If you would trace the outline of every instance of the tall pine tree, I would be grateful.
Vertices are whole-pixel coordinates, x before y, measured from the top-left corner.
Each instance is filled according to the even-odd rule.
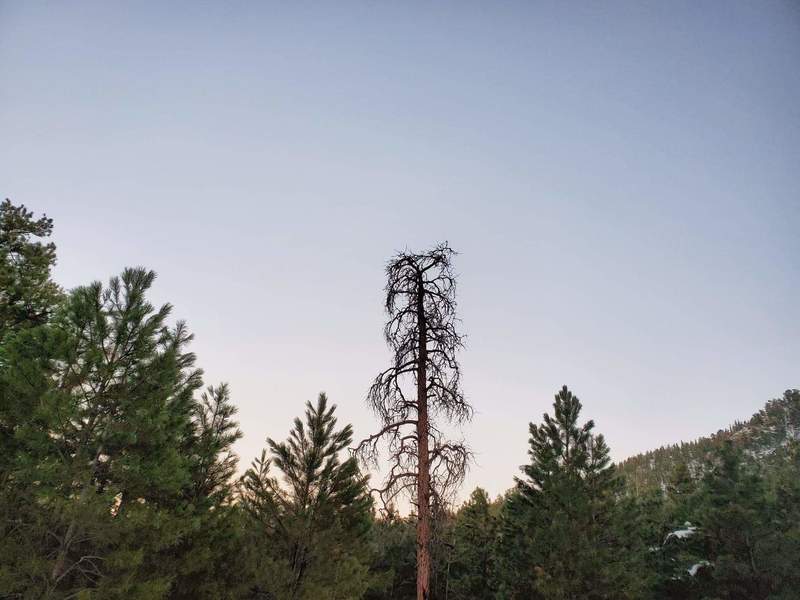
[[[46,327],[33,328],[19,335],[5,348],[9,368],[4,370],[3,393],[19,425],[15,434],[17,445],[7,482],[18,502],[15,526],[5,540],[4,567],[20,590],[62,598],[92,589],[106,597],[158,597],[168,591],[173,575],[159,571],[156,556],[178,540],[186,525],[177,516],[182,494],[190,478],[190,461],[181,451],[191,433],[192,395],[200,384],[200,372],[194,366],[195,357],[185,349],[192,338],[182,323],[169,327],[170,305],[155,309],[145,298],[156,275],[143,269],[129,269],[104,287],[98,283],[74,290]]]
[[[555,397],[553,416],[545,414],[541,425],[530,424],[530,463],[522,468],[526,478],[518,480],[518,495],[513,495],[504,535],[520,535],[524,541],[518,549],[504,543],[507,551],[523,554],[513,561],[524,574],[519,584],[523,586],[531,585],[542,598],[615,599],[639,597],[641,584],[632,573],[623,551],[627,545],[617,509],[618,480],[610,463],[607,446],[602,435],[593,433],[594,422],[579,423],[581,402],[564,386]],[[525,591],[506,584],[504,595],[511,598],[524,597]]]

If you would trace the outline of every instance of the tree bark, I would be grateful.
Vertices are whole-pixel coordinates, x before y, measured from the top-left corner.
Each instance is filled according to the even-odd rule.
[[[427,399],[427,332],[424,308],[424,291],[421,273],[418,280],[417,301],[417,312],[419,332],[419,341],[417,372],[417,392],[418,414],[417,422],[418,456],[417,496],[418,508],[417,539],[417,600],[429,600],[430,590],[429,586],[431,561],[430,552],[431,529],[429,450],[428,446],[429,436],[429,424]]]

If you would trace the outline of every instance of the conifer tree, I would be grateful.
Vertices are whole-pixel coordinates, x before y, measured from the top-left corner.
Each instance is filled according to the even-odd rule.
[[[496,593],[497,600],[537,600],[543,598],[536,588],[535,553],[536,541],[533,536],[537,522],[536,515],[518,487],[509,490],[503,499],[499,516],[498,535],[495,547]]]
[[[0,204],[0,344],[8,333],[21,327],[28,327],[45,323],[61,297],[61,291],[51,278],[51,272],[56,260],[55,245],[51,242],[37,241],[50,237],[53,227],[52,220],[45,215],[37,219],[24,205],[15,206],[7,199]]]
[[[555,397],[553,417],[545,413],[542,425],[530,424],[530,463],[522,468],[527,478],[517,480],[519,492],[512,507],[517,513],[508,525],[526,525],[531,528],[524,533],[534,540],[523,547],[530,554],[516,562],[529,561],[527,572],[533,571],[535,590],[544,598],[636,598],[640,592],[641,583],[632,576],[623,552],[626,542],[622,537],[616,504],[619,482],[609,461],[608,448],[602,435],[593,433],[594,424],[591,420],[581,425],[578,421],[581,409],[581,402],[564,386]],[[522,597],[512,590],[508,597]]]
[[[193,435],[188,450],[192,457],[192,472],[190,498],[195,502],[205,502],[211,507],[217,508],[229,499],[232,489],[230,482],[237,469],[238,459],[232,448],[234,443],[243,436],[234,418],[238,409],[232,404],[228,385],[224,383],[217,387],[209,386],[194,406],[192,412]]]
[[[701,591],[701,581],[705,575],[706,562],[701,538],[697,534],[698,530],[696,505],[697,501],[697,482],[692,478],[686,461],[680,461],[674,467],[663,492],[664,500],[660,515],[661,525],[655,536],[650,535],[651,549],[650,557],[656,579],[654,589],[659,598],[698,598]]]
[[[416,534],[415,529],[416,521],[413,517],[403,517],[393,510],[389,510],[376,520],[372,528],[371,541],[373,559],[371,569],[373,576],[373,585],[366,593],[365,600],[404,600],[414,597],[416,592]]]
[[[456,515],[453,531],[453,556],[449,574],[449,597],[453,600],[468,600],[478,598],[492,598],[494,593],[495,566],[494,562],[495,540],[497,533],[497,522],[492,510],[488,495],[482,488],[477,488]]]
[[[771,584],[776,598],[786,598],[800,588],[800,571],[797,567],[800,562],[800,440],[793,440],[784,447],[784,461],[776,470],[771,487],[769,521],[774,527],[774,534],[761,542],[761,549],[770,568]],[[794,389],[795,399],[800,401],[800,394]]]
[[[367,488],[367,478],[360,473],[356,459],[350,456],[342,461],[341,454],[352,441],[351,425],[336,430],[335,405],[329,406],[325,395],[321,393],[315,406],[307,403],[305,421],[296,418],[288,439],[282,443],[268,438],[269,457],[265,450],[243,477],[241,497],[242,504],[254,522],[254,545],[262,554],[256,557],[256,593],[270,593],[277,598],[289,600],[312,599],[329,597],[360,598],[369,586],[367,542],[371,521],[372,501]],[[270,473],[273,466],[282,474],[283,483]]]
[[[233,445],[242,435],[234,418],[238,409],[231,402],[227,383],[216,387],[209,386],[195,403],[192,409],[191,435],[187,438],[183,454],[189,458],[190,479],[183,491],[181,512],[187,517],[188,527],[176,546],[170,547],[162,563],[175,574],[169,597],[173,600],[185,600],[240,598],[246,591],[246,569],[241,558],[244,544],[243,523],[239,509],[233,503],[234,486],[232,481],[239,461],[232,449]]]
[[[7,347],[13,335],[20,331],[46,324],[51,314],[62,298],[60,288],[51,280],[51,272],[56,260],[55,245],[51,242],[42,242],[52,234],[52,220],[45,216],[35,219],[32,212],[23,205],[15,206],[7,198],[0,206],[0,489],[4,489],[10,460],[17,452],[15,434],[18,423],[12,404],[13,400],[3,388],[2,370],[9,368]]]
[[[174,513],[190,475],[189,462],[180,450],[191,427],[192,395],[200,384],[200,373],[194,366],[194,356],[184,349],[192,338],[182,323],[170,328],[166,322],[172,308],[168,304],[156,310],[145,297],[156,275],[143,269],[127,269],[106,288],[97,283],[74,290],[47,327],[35,328],[16,336],[7,353],[9,364],[2,387],[20,424],[15,437],[19,442],[8,481],[23,506],[7,547],[28,548],[38,560],[28,562],[22,554],[9,567],[25,590],[61,598],[92,588],[105,597],[157,597],[169,590],[171,575],[159,572],[155,559],[157,552],[175,542],[184,526]]]
[[[697,520],[701,537],[705,545],[705,556],[699,559],[697,564],[708,564],[710,568],[712,593],[720,597],[734,599],[766,599],[774,590],[769,575],[772,566],[765,550],[767,541],[778,532],[769,519],[769,509],[764,482],[757,472],[743,464],[741,453],[729,441],[724,443],[714,458],[714,464],[705,476],[698,492]]]

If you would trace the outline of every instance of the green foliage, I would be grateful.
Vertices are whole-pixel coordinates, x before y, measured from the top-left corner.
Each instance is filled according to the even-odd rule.
[[[155,308],[147,299],[156,274],[143,268],[127,269],[104,286],[97,282],[63,294],[49,276],[55,261],[51,222],[7,201],[0,205],[0,598],[49,599],[402,600],[414,597],[417,564],[416,515],[374,517],[367,483],[354,458],[344,455],[353,438],[350,425],[340,428],[324,394],[306,410],[283,443],[268,439],[268,447],[237,484],[234,444],[241,436],[227,384],[205,388],[188,346],[192,338],[183,322],[172,323],[170,305]],[[800,390],[788,390],[748,421],[692,443],[663,448],[611,466],[608,448],[591,421],[580,424],[581,403],[565,386],[556,396],[553,414],[530,426],[530,458],[516,487],[495,503],[479,488],[455,514],[439,509],[432,516],[430,600],[614,599],[783,600],[797,597],[800,575]]]
[[[349,425],[336,430],[335,406],[328,406],[326,395],[320,394],[316,405],[307,404],[305,423],[297,418],[287,441],[281,443],[268,438],[270,458],[265,450],[243,477],[240,501],[252,520],[252,542],[256,555],[256,591],[279,599],[344,598],[360,598],[369,586],[367,544],[371,522],[372,501],[366,486],[367,478],[361,474],[354,458],[341,459],[340,455],[352,441],[352,430]],[[282,474],[282,482],[270,474],[273,466]]]
[[[698,481],[687,478],[683,469],[677,469],[674,478],[676,483],[667,488],[663,514],[663,527],[653,553],[657,579],[653,594],[658,598],[708,598],[745,599],[790,598],[800,583],[796,568],[800,561],[800,527],[798,523],[800,500],[800,466],[796,453],[797,442],[792,442],[778,451],[785,459],[776,468],[766,471],[745,458],[744,451],[727,439],[711,452],[703,469],[704,476]]]
[[[168,516],[189,476],[188,464],[180,449],[189,431],[192,395],[200,382],[200,372],[194,368],[194,356],[183,349],[191,339],[183,324],[168,328],[169,305],[156,310],[145,300],[155,274],[141,269],[129,269],[104,288],[99,283],[74,290],[59,309],[49,324],[19,333],[4,347],[8,363],[2,373],[4,401],[17,424],[15,433],[16,451],[8,472],[6,492],[26,504],[15,528],[9,533],[6,548],[35,544],[35,565],[19,554],[15,572],[24,573],[25,585],[52,594],[74,594],[85,588],[101,587],[110,598],[119,593],[135,597],[142,581],[148,591],[169,588],[169,576],[147,568],[147,559],[179,536],[180,528]],[[139,584],[127,584],[133,573],[139,573]]]
[[[0,206],[0,344],[6,335],[18,329],[45,323],[61,295],[60,289],[51,279],[51,271],[56,262],[55,244],[33,240],[37,238],[48,238],[52,232],[52,220],[44,216],[34,220],[32,212],[23,205],[15,206],[7,198]]]
[[[725,441],[730,440],[733,445],[743,450],[745,460],[770,465],[781,463],[784,454],[778,450],[793,440],[800,440],[800,391],[789,389],[782,397],[768,401],[765,407],[745,422],[739,422],[712,435],[687,443],[682,443],[660,448],[628,458],[620,463],[619,470],[626,480],[627,487],[636,494],[662,489],[669,482],[669,478],[676,467],[683,465],[694,480],[702,477],[704,468],[709,464],[708,460]]]
[[[364,596],[366,600],[402,600],[413,597],[416,593],[416,524],[413,519],[400,517],[395,512],[391,512],[384,517],[376,520],[371,530],[370,545],[372,559],[371,570],[373,583]]]
[[[177,545],[170,549],[170,556],[164,557],[161,563],[170,565],[174,575],[170,596],[173,600],[182,599],[220,599],[241,597],[246,589],[246,570],[239,558],[244,537],[245,524],[240,510],[231,504],[233,492],[232,481],[236,471],[238,460],[231,447],[242,435],[234,418],[237,411],[231,402],[228,386],[223,384],[216,387],[208,387],[192,408],[191,434],[188,438],[184,451],[189,460],[190,481],[183,489],[180,507],[188,525]]]
[[[476,598],[491,598],[494,592],[493,585],[495,579],[494,546],[498,525],[496,516],[492,514],[492,507],[485,489],[477,488],[455,516],[455,524],[453,530],[453,550],[449,573],[449,592],[448,597],[454,600],[466,600]]]
[[[609,461],[608,450],[602,435],[593,434],[594,422],[578,423],[582,403],[565,386],[555,397],[554,416],[545,414],[541,425],[530,424],[530,463],[522,468],[527,478],[518,482],[519,493],[511,496],[502,533],[509,537],[500,545],[507,565],[518,569],[502,577],[501,596],[509,598],[531,597],[535,593],[543,598],[635,598],[641,594],[641,580],[633,574],[635,563],[626,538],[617,501],[620,484]]]
[[[38,241],[50,236],[52,232],[52,220],[45,216],[34,220],[32,212],[27,210],[24,205],[16,206],[6,199],[0,206],[0,369],[6,374],[10,368],[8,361],[9,345],[17,335],[45,324],[62,296],[60,289],[51,279],[51,270],[55,263],[55,244]],[[20,422],[19,407],[15,405],[6,386],[0,376],[0,488],[5,488],[11,458],[19,452],[15,435]],[[34,357],[38,343],[47,343],[40,332],[28,337],[33,348],[25,348],[25,342],[17,345],[17,352],[27,352]]]
[[[749,470],[742,464],[741,455],[729,441],[720,449],[717,460],[703,480],[699,491],[700,503],[696,513],[701,535],[707,548],[707,559],[713,566],[711,572],[714,590],[726,598],[767,598],[770,586],[766,576],[769,566],[761,548],[761,543],[771,535],[766,496],[762,478],[757,473]]]

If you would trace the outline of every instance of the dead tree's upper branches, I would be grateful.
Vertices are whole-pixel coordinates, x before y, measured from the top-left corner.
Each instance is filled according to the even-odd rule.
[[[443,504],[463,480],[471,454],[462,442],[447,441],[437,425],[438,419],[459,424],[471,419],[472,411],[461,390],[461,373],[456,354],[463,346],[463,337],[458,330],[459,320],[456,315],[456,279],[451,262],[454,252],[445,242],[425,254],[401,253],[387,264],[386,307],[389,318],[384,330],[385,338],[393,353],[391,366],[377,376],[368,393],[368,402],[380,421],[381,429],[361,442],[355,450],[362,460],[375,465],[382,451],[388,451],[391,466],[382,487],[375,489],[386,506],[401,493],[408,492],[415,503],[419,458],[419,429],[420,399],[424,402],[429,467],[432,499],[437,504]],[[424,387],[418,386],[421,373],[424,379]]]

